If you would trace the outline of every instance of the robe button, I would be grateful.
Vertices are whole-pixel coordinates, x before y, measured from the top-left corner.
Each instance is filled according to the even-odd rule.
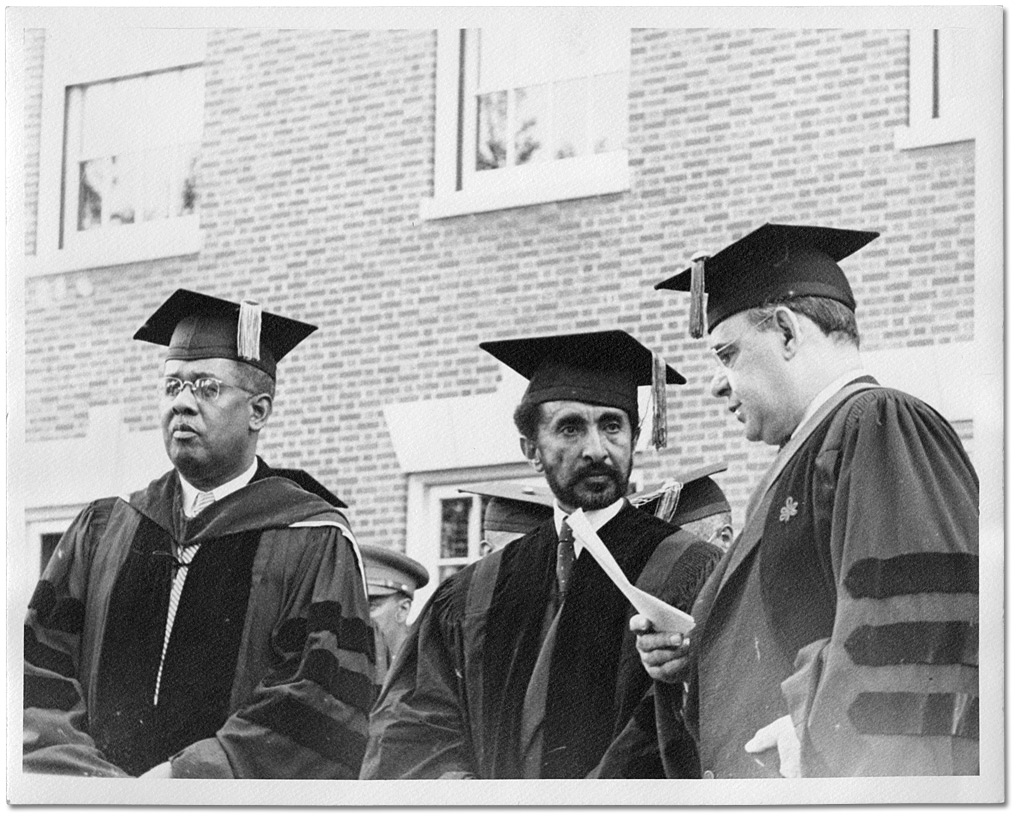
[[[705,770],[703,776],[703,778],[708,779],[714,779],[715,775],[713,771],[711,770]]]

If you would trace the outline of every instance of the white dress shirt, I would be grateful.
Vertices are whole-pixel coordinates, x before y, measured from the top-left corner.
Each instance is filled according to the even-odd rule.
[[[597,531],[619,513],[623,506],[625,500],[622,498],[607,507],[601,509],[584,511],[593,528]],[[565,520],[570,514],[562,510],[557,503],[553,510],[556,532],[560,533]],[[579,557],[583,544],[575,538],[573,546],[575,558]]]
[[[211,490],[215,502],[220,500],[248,484],[257,470],[257,460],[253,459],[252,463],[242,474]],[[191,518],[195,515],[194,509],[197,498],[200,491],[191,484],[178,472],[183,495],[182,507],[186,517]]]

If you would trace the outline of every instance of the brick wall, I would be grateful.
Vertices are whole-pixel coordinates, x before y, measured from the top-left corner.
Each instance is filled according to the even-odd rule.
[[[686,297],[651,289],[699,248],[717,249],[766,220],[834,224],[882,231],[882,239],[850,260],[847,269],[860,303],[865,349],[965,341],[973,338],[973,143],[903,152],[893,148],[893,128],[907,123],[907,35],[906,31],[636,30],[633,35],[630,104],[631,190],[626,193],[421,223],[418,203],[432,192],[435,35],[430,31],[315,31],[221,30],[209,34],[207,64],[206,121],[199,189],[205,243],[200,255],[34,279],[28,286],[28,433],[34,440],[80,436],[89,405],[124,400],[135,428],[152,426],[157,350],[129,340],[137,325],[174,287],[185,286],[229,297],[257,296],[267,308],[321,325],[281,366],[276,415],[264,440],[264,455],[276,464],[301,464],[351,502],[356,528],[366,542],[403,544],[406,490],[381,411],[389,403],[479,394],[496,387],[497,363],[476,347],[481,339],[623,326],[668,357],[691,381],[671,390],[671,446],[637,459],[647,482],[657,483],[686,464],[724,459],[731,464],[721,483],[739,507],[770,458],[770,448],[749,445],[706,389],[710,363],[702,343],[685,338]],[[511,420],[479,420],[499,436],[514,436]]]

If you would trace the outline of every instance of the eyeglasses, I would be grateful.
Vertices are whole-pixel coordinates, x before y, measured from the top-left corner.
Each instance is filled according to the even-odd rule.
[[[716,360],[721,365],[728,368],[732,362],[735,354],[737,350],[736,346],[747,336],[752,332],[756,331],[766,323],[773,319],[774,314],[770,314],[751,328],[747,329],[743,332],[735,339],[711,350]]]
[[[185,387],[190,387],[194,396],[202,401],[211,402],[217,401],[223,387],[231,387],[242,391],[250,395],[255,395],[255,393],[239,386],[230,384],[213,377],[201,377],[193,381],[183,380],[176,377],[161,377],[160,384],[161,395],[169,399],[174,399],[182,392]]]

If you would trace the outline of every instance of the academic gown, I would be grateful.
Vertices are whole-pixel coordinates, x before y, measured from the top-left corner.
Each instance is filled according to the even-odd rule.
[[[227,778],[356,778],[367,738],[367,714],[375,695],[372,631],[362,574],[353,536],[341,512],[286,479],[277,477],[261,460],[252,482],[187,521],[181,514],[181,485],[174,470],[126,499],[103,499],[88,505],[66,531],[32,598],[25,627],[24,770],[37,773],[114,776],[138,775],[169,759],[174,777]],[[156,684],[173,575],[173,545],[201,545],[190,564],[173,625],[156,698]]]
[[[743,533],[705,585],[696,605],[686,721],[697,737],[705,777],[777,777],[780,771],[777,751],[752,756],[743,749],[758,729],[789,713],[801,742],[801,769],[804,776],[915,775],[977,774],[978,770],[978,479],[954,430],[936,411],[910,395],[877,386],[855,394],[831,411],[795,452],[776,480],[759,540],[745,543]],[[683,692],[680,686],[656,685],[661,728],[675,720]]]
[[[604,752],[629,724],[652,683],[640,663],[627,623],[634,611],[586,550],[575,560],[562,605],[556,604],[556,531],[551,518],[539,528],[445,580],[424,608],[399,652],[371,716],[369,742],[361,778],[582,778],[593,773],[606,777],[663,777],[653,721],[649,732],[629,746],[630,757],[599,767]],[[631,582],[637,581],[651,559],[662,595],[675,606],[690,608],[695,594],[722,552],[627,504],[598,532]]]

